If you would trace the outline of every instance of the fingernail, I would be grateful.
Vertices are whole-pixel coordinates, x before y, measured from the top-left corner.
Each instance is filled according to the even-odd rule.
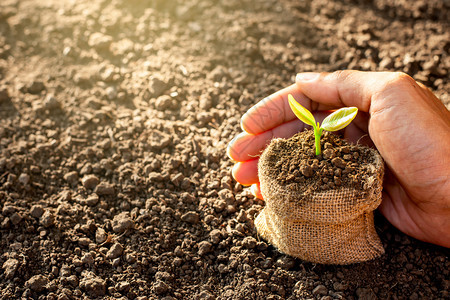
[[[232,144],[236,138],[234,138],[228,145],[226,151],[226,153],[229,159],[233,161],[234,161],[231,155],[231,148]]]
[[[246,113],[241,117],[240,122],[240,126],[242,131],[245,131],[243,123],[244,117],[245,117],[247,113]]]
[[[231,172],[233,179],[237,181],[235,177],[235,173],[237,168],[239,167],[239,163],[237,163],[233,165],[231,169]]]
[[[254,196],[259,199],[264,201],[264,200],[259,187],[257,186],[260,184],[256,184],[252,185],[251,189]]]
[[[234,160],[231,154],[233,144],[245,133],[240,132],[242,133],[240,133],[233,138],[229,143],[227,147],[226,152],[227,155],[233,162]]]
[[[296,81],[299,82],[305,82],[312,81],[318,78],[320,74],[321,73],[309,72],[307,73],[298,73],[296,76]]]
[[[252,184],[254,185],[251,185],[250,190],[254,197],[257,197],[257,189],[256,184]]]

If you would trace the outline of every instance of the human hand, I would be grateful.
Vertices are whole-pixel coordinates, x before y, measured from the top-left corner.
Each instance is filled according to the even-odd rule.
[[[230,158],[237,162],[232,171],[234,178],[243,185],[251,185],[252,192],[261,199],[257,169],[258,156],[271,140],[278,137],[287,138],[304,129],[304,123],[297,119],[289,107],[287,96],[290,92],[301,105],[314,112],[316,120],[320,121],[327,115],[325,111],[346,106],[356,106],[360,112],[354,121],[344,129],[344,137],[350,141],[363,143],[377,148],[384,159],[387,167],[384,181],[383,200],[379,208],[381,212],[395,227],[414,238],[450,248],[450,113],[442,103],[430,90],[404,73],[379,72],[339,71],[332,73],[304,73],[297,75],[296,83],[264,99],[254,106],[242,117],[241,126],[244,131],[231,141],[227,151]]]

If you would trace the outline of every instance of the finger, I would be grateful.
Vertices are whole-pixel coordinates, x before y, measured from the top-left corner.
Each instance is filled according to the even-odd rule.
[[[257,168],[258,159],[248,161],[244,162],[239,162],[234,165],[232,169],[232,174],[235,180],[243,185],[248,186],[253,184],[259,182]]]
[[[288,98],[288,94],[292,94],[295,99],[302,105],[311,111],[324,110],[331,109],[331,107],[319,105],[312,107],[312,102],[303,93],[299,91],[298,87],[294,84],[275,93],[265,98],[248,110],[243,116],[241,120],[241,128],[246,132],[252,134],[258,134],[264,132],[282,124],[296,119],[296,117],[290,108],[287,98]]]
[[[364,72],[347,70],[330,73],[303,73],[297,74],[296,80],[298,88],[309,98],[325,105],[336,106],[356,106],[360,111],[369,113],[371,117],[368,131],[374,143],[380,151],[384,151],[382,155],[392,156],[393,153],[397,153],[401,156],[399,145],[409,139],[405,137],[414,135],[411,130],[411,122],[416,116],[420,116],[420,120],[415,120],[415,124],[419,121],[424,122],[439,119],[447,119],[444,115],[437,119],[435,114],[444,114],[448,112],[440,101],[435,97],[430,101],[428,97],[421,97],[420,94],[428,95],[428,89],[421,87],[412,77],[400,72]],[[397,134],[386,139],[386,132],[395,131]]]
[[[271,130],[255,135],[250,134],[243,132],[236,136],[230,143],[227,149],[227,154],[232,160],[241,162],[257,158],[273,138],[288,138],[292,136],[296,133],[303,130],[304,126],[304,123],[297,119],[281,125]]]
[[[405,74],[390,72],[364,72],[348,70],[329,73],[299,73],[296,77],[296,84],[300,91],[307,97],[322,104],[335,107],[354,106],[364,112],[370,112],[373,97],[378,95],[382,91],[390,92],[387,88],[390,82],[398,81],[400,78],[408,76]]]
[[[260,187],[260,183],[255,183],[257,184],[252,184],[251,189],[252,194],[257,198],[261,199],[262,201],[263,199],[263,197],[261,193]]]
[[[369,113],[371,117],[369,125],[371,137],[378,149],[382,148],[388,156],[393,153],[397,153],[401,156],[398,145],[408,140],[408,136],[413,138],[415,134],[411,130],[411,120],[415,119],[414,124],[423,123],[416,128],[427,126],[429,122],[441,123],[439,127],[435,125],[433,133],[438,134],[439,129],[445,131],[446,124],[442,124],[450,114],[443,104],[435,96],[431,96],[430,91],[425,87],[419,84],[409,76],[400,72],[365,72],[347,70],[330,73],[303,73],[297,74],[296,81],[298,87],[306,97],[325,105],[334,106],[356,106],[360,111]],[[386,132],[395,131],[397,134],[386,139]],[[381,144],[387,142],[391,144]]]

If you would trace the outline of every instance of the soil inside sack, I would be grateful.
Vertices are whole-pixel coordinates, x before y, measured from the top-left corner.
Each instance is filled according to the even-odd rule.
[[[292,138],[285,140],[279,140],[270,150],[267,154],[267,161],[266,166],[269,177],[275,178],[281,185],[285,185],[288,189],[297,191],[302,193],[309,192],[323,191],[343,187],[348,187],[363,191],[367,188],[367,182],[373,173],[375,171],[368,166],[373,163],[373,158],[372,153],[369,148],[358,145],[353,145],[342,139],[333,133],[325,132],[321,138],[322,154],[317,156],[315,153],[314,134],[312,130],[307,130],[297,134]]]

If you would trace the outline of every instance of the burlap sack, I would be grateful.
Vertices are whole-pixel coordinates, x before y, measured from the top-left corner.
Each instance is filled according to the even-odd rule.
[[[303,193],[298,193],[290,191],[268,176],[268,171],[265,167],[266,162],[264,152],[260,158],[258,169],[262,192],[266,205],[255,220],[256,229],[261,236],[284,253],[311,262],[325,264],[348,264],[371,260],[383,254],[384,249],[374,228],[373,211],[381,204],[382,181],[384,170],[383,160],[376,150],[372,150],[375,162],[367,167],[374,172],[367,182],[364,192],[345,188],[311,193],[307,191]]]

